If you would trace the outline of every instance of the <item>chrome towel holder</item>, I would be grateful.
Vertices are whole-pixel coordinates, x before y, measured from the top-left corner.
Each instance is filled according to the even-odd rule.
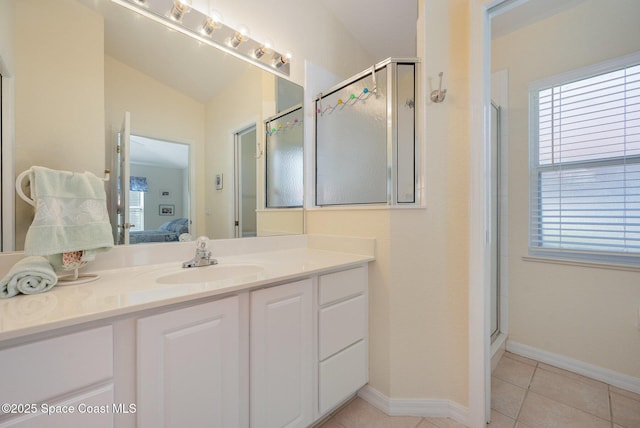
[[[16,177],[15,186],[16,191],[19,196],[22,199],[30,205],[35,207],[35,201],[31,198],[25,194],[22,188],[22,184],[24,180],[28,176],[32,169],[29,168],[21,173]],[[108,182],[110,179],[110,170],[105,168],[104,172],[104,176],[103,181]]]
[[[430,97],[431,101],[435,103],[439,103],[443,102],[446,96],[447,90],[442,88],[443,72],[439,72],[439,88],[431,92]]]

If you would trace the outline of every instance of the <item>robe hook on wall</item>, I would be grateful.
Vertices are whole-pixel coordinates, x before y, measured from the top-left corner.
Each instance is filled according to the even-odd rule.
[[[446,96],[447,89],[442,90],[442,86],[443,72],[440,72],[439,75],[440,82],[439,83],[439,87],[437,90],[433,90],[430,95],[430,97],[431,101],[435,103],[439,103],[443,102]]]

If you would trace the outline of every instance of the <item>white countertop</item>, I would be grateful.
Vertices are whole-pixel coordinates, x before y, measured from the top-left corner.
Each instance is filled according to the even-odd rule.
[[[180,266],[183,261],[91,271],[100,275],[99,279],[90,283],[75,285],[57,285],[46,293],[31,295],[20,295],[0,301],[0,342],[36,333],[132,313],[173,304],[257,288],[270,284],[293,280],[328,271],[342,269],[373,261],[373,253],[361,254],[323,249],[314,248],[310,245],[304,247],[215,257],[220,264],[214,266],[184,269]],[[218,280],[199,280],[184,284],[157,282],[166,279],[168,275],[193,275],[189,271],[213,269],[227,269],[231,266],[250,266],[246,274]],[[326,238],[321,238],[319,247],[328,247]]]

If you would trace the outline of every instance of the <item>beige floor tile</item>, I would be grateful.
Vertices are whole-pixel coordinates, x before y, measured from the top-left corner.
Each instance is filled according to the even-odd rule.
[[[618,388],[614,386],[609,386],[610,391],[619,395],[625,396],[625,397],[633,399],[637,401],[640,401],[640,394],[635,393],[624,389]]]
[[[539,363],[538,368],[551,372],[582,383],[588,384],[596,388],[609,389],[607,384],[585,376],[562,369],[543,363]]]
[[[640,428],[640,401],[635,400],[626,396],[611,392],[611,403],[614,423],[618,424],[626,428]]]
[[[419,425],[418,424],[417,428],[440,428],[436,425],[435,425],[428,421],[423,419]]]
[[[531,427],[521,422],[517,422],[515,428],[531,428]]]
[[[574,378],[551,372],[539,366],[534,376],[530,386],[530,390],[551,399],[594,415],[606,420],[610,420],[609,399],[608,389],[606,385],[604,389],[597,385]]]
[[[465,428],[465,426],[449,418],[434,418],[426,417],[424,421],[438,428]],[[425,428],[421,425],[419,425],[419,428]],[[427,427],[430,428],[428,424]]]
[[[504,357],[510,358],[535,367],[536,366],[538,365],[538,362],[535,360],[512,353],[508,351],[504,353]]]
[[[515,419],[517,416],[525,396],[527,390],[492,376],[491,408],[507,416]]]
[[[495,410],[491,410],[491,422],[487,426],[487,428],[513,428],[515,424],[515,419],[510,418],[500,413]]]
[[[502,358],[493,373],[493,376],[505,381],[526,389],[529,385],[532,378],[533,374],[536,369],[535,367],[511,358]]]
[[[401,416],[389,416],[369,404],[360,398],[356,398],[347,406],[335,415],[332,419],[346,428],[416,428],[421,421],[421,417]]]
[[[343,428],[345,427],[341,424],[337,422],[332,418],[315,428]]]
[[[518,422],[524,424],[532,428],[611,428],[611,422],[599,418],[593,415],[550,399],[531,391],[529,391],[523,405],[518,418]],[[521,428],[520,423],[517,427]]]

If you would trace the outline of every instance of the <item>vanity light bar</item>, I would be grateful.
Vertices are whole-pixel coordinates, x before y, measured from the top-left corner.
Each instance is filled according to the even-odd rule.
[[[214,46],[232,55],[248,61],[264,69],[281,74],[288,77],[290,73],[290,54],[283,54],[271,49],[268,43],[261,43],[246,35],[246,31],[233,29],[214,17],[209,16],[191,7],[189,0],[111,0],[111,1],[173,29],[194,38],[200,42]]]

